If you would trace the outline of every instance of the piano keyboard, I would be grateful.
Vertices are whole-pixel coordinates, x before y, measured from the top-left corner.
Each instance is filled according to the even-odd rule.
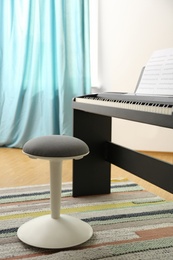
[[[139,97],[139,101],[135,101],[125,98],[127,100],[123,100],[122,98],[115,99],[100,97],[97,95],[87,95],[89,96],[77,97],[75,100],[76,102],[88,104],[103,106],[118,108],[123,109],[139,111],[147,112],[152,113],[168,115],[172,115],[173,113],[173,103],[171,102],[165,102],[167,103],[161,102],[163,103],[157,102],[151,102],[151,100],[147,101],[148,100],[141,100],[141,102]]]

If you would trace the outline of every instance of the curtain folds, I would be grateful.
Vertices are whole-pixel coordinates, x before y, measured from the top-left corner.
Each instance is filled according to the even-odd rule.
[[[1,33],[0,42],[0,146],[13,147],[22,147],[26,141],[37,136],[53,134],[72,135],[72,109],[71,105],[73,96],[84,95],[90,93],[89,29],[89,5],[88,0],[2,0],[0,2],[0,29]]]

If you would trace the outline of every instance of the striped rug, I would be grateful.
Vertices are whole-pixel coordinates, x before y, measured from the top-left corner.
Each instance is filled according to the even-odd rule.
[[[71,183],[63,184],[62,199],[62,213],[72,215],[82,219],[87,222],[93,227],[94,233],[93,237],[87,242],[75,248],[67,250],[47,250],[35,248],[26,245],[19,241],[16,235],[16,231],[20,225],[30,219],[41,215],[50,213],[49,208],[49,186],[47,185],[2,189],[0,189],[0,259],[14,259],[47,260],[52,259],[64,260],[99,259],[134,260],[143,259],[147,260],[152,259],[173,259],[173,202],[168,202],[148,192],[134,183],[127,181],[112,181],[111,190],[111,194],[73,198],[71,195]]]

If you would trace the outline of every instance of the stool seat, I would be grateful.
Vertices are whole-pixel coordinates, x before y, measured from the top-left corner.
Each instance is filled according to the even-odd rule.
[[[85,142],[77,138],[69,136],[51,135],[49,136],[43,136],[36,138],[30,140],[30,141],[26,142],[24,146],[23,147],[23,152],[32,157],[36,157],[38,158],[42,157],[45,159],[46,157],[51,158],[66,158],[66,159],[78,157],[86,155],[89,153],[89,149]]]
[[[89,153],[89,149],[86,143],[77,138],[68,136],[51,135],[49,136],[43,136],[29,140],[23,147],[23,152],[32,158],[37,159],[49,160],[50,166],[50,202],[51,214],[32,219],[20,226],[17,232],[18,238],[25,243],[35,247],[54,249],[59,249],[72,247],[81,244],[90,239],[93,233],[92,227],[87,223],[73,216],[60,214],[61,198],[62,170],[62,161],[69,159],[81,159]]]

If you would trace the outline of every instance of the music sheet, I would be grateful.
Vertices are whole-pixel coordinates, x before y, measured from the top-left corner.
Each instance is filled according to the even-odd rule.
[[[168,95],[173,95],[173,48],[168,49],[160,50],[154,52],[146,65],[140,82],[138,88],[136,92],[138,94],[146,94],[161,95],[170,96]]]

